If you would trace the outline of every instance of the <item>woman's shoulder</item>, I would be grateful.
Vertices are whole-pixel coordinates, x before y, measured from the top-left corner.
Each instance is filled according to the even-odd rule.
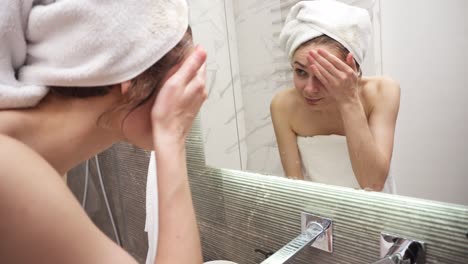
[[[289,112],[296,105],[297,98],[296,93],[294,88],[289,88],[278,91],[276,94],[275,92],[270,104],[270,109],[272,112],[275,111],[280,111],[284,113]]]
[[[1,148],[0,149],[0,153],[4,154],[5,153],[18,152],[16,151],[24,152],[33,151],[23,143],[20,141],[9,136],[0,133],[0,144]]]
[[[375,76],[371,77],[367,77],[363,78],[364,82],[364,93],[371,95],[379,96],[392,94],[399,93],[400,91],[400,83],[395,80],[389,77],[385,76]]]
[[[27,173],[32,170],[37,171],[46,170],[52,173],[56,173],[54,169],[45,160],[45,159],[32,149],[22,142],[18,140],[8,136],[0,134],[0,175],[4,175],[13,173],[16,174]]]
[[[373,77],[367,77],[363,78],[364,85],[363,86],[363,97],[372,105],[379,103],[383,101],[389,102],[393,102],[397,103],[400,99],[400,84],[395,80],[389,77],[383,76],[375,76]]]

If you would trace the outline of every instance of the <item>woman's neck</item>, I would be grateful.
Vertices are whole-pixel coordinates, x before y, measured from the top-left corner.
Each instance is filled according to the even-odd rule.
[[[35,108],[24,110],[2,111],[0,113],[0,132],[21,141],[36,151],[44,158],[62,175],[81,162],[106,149],[116,142],[124,139],[117,125],[109,124],[109,129],[98,124],[100,117],[108,111],[119,99],[119,94],[112,92],[105,96],[82,99],[74,98],[65,98],[61,96],[50,94]]]

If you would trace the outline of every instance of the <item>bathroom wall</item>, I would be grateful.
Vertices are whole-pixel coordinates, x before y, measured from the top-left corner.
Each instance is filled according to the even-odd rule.
[[[286,76],[290,71],[285,63],[284,55],[280,49],[277,40],[281,25],[281,17],[280,0],[266,0],[262,1],[234,1],[234,14],[239,63],[240,83],[242,91],[243,109],[246,134],[239,140],[247,146],[246,170],[262,173],[277,175],[282,175],[282,169],[270,116],[270,102],[275,92],[288,85]]]
[[[140,263],[145,263],[148,248],[147,235],[144,231],[145,223],[145,200],[147,171],[149,160],[149,152],[143,150],[126,143],[120,143],[98,155],[98,163],[95,158],[91,158],[88,169],[88,178],[86,182],[86,164],[84,163],[71,170],[68,174],[68,185],[79,202],[82,203],[86,192],[85,210],[91,219],[99,229],[115,242],[120,241],[122,247],[128,252]],[[112,224],[113,219],[118,236],[117,240]],[[103,185],[100,181],[97,164],[99,165]],[[104,199],[108,199],[110,215]],[[103,188],[106,194],[104,198]]]
[[[190,0],[190,23],[194,36],[194,42],[203,46],[208,53],[207,66],[207,80],[208,98],[201,110],[204,144],[207,158],[211,164],[229,169],[244,169],[246,161],[241,159],[246,153],[245,143],[239,143],[245,132],[242,109],[243,103],[240,89],[236,41],[234,29],[232,1],[226,0],[214,0],[210,1],[196,0]]]
[[[395,138],[395,145],[392,169],[396,179],[397,190],[399,194],[468,205],[468,176],[468,142],[466,138],[468,134],[468,111],[466,106],[468,75],[468,19],[466,15],[468,8],[468,0],[452,0],[448,1],[436,0],[429,1],[419,0],[381,0],[382,26],[382,49],[383,73],[399,81],[401,85],[401,103]]]

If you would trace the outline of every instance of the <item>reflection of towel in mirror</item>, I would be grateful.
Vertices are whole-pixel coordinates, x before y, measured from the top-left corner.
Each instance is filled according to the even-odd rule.
[[[0,109],[27,107],[35,106],[47,93],[45,86],[69,86],[78,87],[111,85],[132,79],[152,65],[177,44],[185,33],[188,25],[188,9],[186,0],[124,0],[112,1],[90,0],[22,0],[1,0],[0,14]]]
[[[360,187],[354,174],[349,156],[347,144],[345,136],[335,135],[322,136],[304,137],[298,136],[297,141],[302,163],[302,169],[305,180],[338,186],[349,187],[359,189]],[[389,174],[382,192],[391,193],[395,193],[394,178]]]
[[[374,12],[374,8],[376,1],[374,0],[339,0],[339,1],[347,4],[353,6],[359,7],[364,9],[368,11],[368,12],[371,17],[371,21],[373,18],[372,16]]]
[[[330,0],[315,0],[313,1],[301,1],[292,7],[287,17],[279,38],[280,44],[291,60],[297,48],[304,43],[310,40],[325,34],[343,45],[346,49],[352,53],[357,63],[361,65],[364,60],[366,52],[371,40],[372,26],[369,13],[365,9],[349,5],[338,1]]]
[[[145,230],[148,235],[148,251],[147,255],[146,264],[153,264],[155,259],[157,249],[158,237],[158,227],[159,229],[158,220],[158,201],[157,180],[157,176],[155,156],[154,150],[151,154],[148,170],[146,190],[146,211]]]

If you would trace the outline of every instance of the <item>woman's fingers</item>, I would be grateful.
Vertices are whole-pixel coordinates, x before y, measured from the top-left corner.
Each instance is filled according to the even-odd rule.
[[[315,51],[310,51],[310,54],[317,64],[319,64],[325,69],[333,76],[337,76],[338,77],[341,73],[341,71],[336,68],[329,60]]]
[[[349,71],[350,70],[350,66],[349,66],[340,59],[334,55],[327,51],[319,48],[317,52],[318,55],[324,58],[335,67],[338,71],[345,72]]]
[[[188,105],[192,105],[191,102],[201,100],[202,103],[207,97],[206,84],[206,65],[204,64],[197,73],[187,86],[186,88],[183,96]]]
[[[357,76],[357,67],[354,59],[351,53],[347,54],[345,61],[342,61],[332,54],[322,49],[318,49],[318,51],[310,51],[310,57],[311,57],[309,61],[313,60],[315,65],[322,67],[316,67],[322,71],[322,75],[327,78],[329,83],[336,83],[334,84],[344,83],[355,80]],[[328,76],[323,70],[326,70],[329,74]]]
[[[328,85],[330,83],[335,79],[328,69],[327,70],[324,66],[326,60],[322,58],[317,54],[313,52],[310,52],[308,60],[309,60],[310,66],[314,74],[324,85]],[[327,61],[328,65],[331,65],[328,63]]]
[[[207,57],[206,51],[202,48],[198,46],[192,53],[183,63],[181,68],[167,81],[175,85],[172,85],[181,89],[185,88],[189,83],[197,74],[199,70],[205,62]]]
[[[311,51],[311,56],[314,56],[315,60],[319,63],[326,69],[335,77],[337,81],[345,82],[345,81],[354,79],[356,77],[357,67],[351,53],[347,54],[345,61],[341,60],[334,55],[327,51],[322,49],[318,49],[318,51]]]
[[[165,82],[156,99],[152,112],[152,118],[159,121],[163,120],[168,121],[172,120],[176,123],[175,117],[177,113],[181,114],[187,111],[191,113],[192,109],[188,109],[190,105],[189,101],[194,98],[190,98],[197,90],[203,92],[206,80],[204,66],[207,56],[205,51],[201,47],[197,47],[184,61],[178,70]]]
[[[326,87],[324,88],[328,88],[330,81],[328,80],[333,78],[331,76],[320,64],[316,63],[313,63],[315,64],[311,64],[310,68],[319,81]]]
[[[346,100],[350,95],[354,95],[356,92],[358,77],[356,73],[356,65],[351,54],[348,54],[344,61],[339,60],[336,56],[322,49],[318,49],[318,51],[313,50],[309,52],[308,61],[310,63],[309,67],[316,78],[320,81],[327,92],[333,96],[338,101]]]

